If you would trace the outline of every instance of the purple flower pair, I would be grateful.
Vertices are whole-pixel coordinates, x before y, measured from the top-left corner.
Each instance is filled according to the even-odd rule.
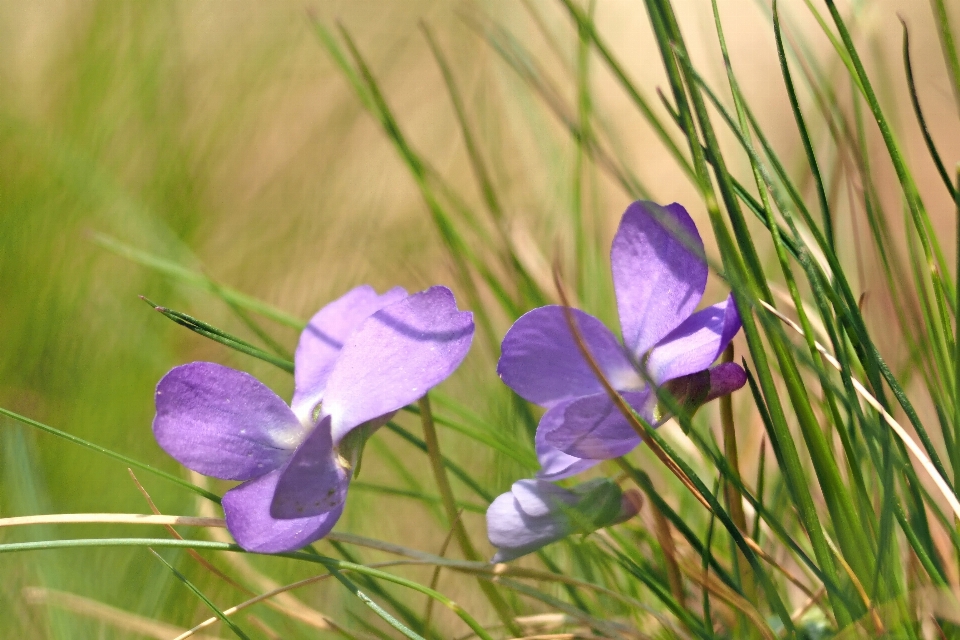
[[[744,386],[746,379],[743,369],[733,362],[711,367],[742,326],[731,295],[724,302],[693,312],[701,301],[708,275],[703,244],[692,218],[680,204],[631,203],[624,214],[611,247],[611,264],[623,339],[622,343],[597,318],[578,310],[571,310],[582,338],[608,381],[637,412],[652,424],[659,424],[656,395],[648,381],[656,386],[666,385],[685,405],[694,407]],[[527,490],[546,502],[556,501],[556,487],[541,481],[567,478],[609,459],[629,453],[642,440],[614,403],[578,347],[562,306],[546,306],[530,311],[517,320],[505,336],[497,369],[503,381],[523,398],[546,408],[536,432],[536,450],[542,469]],[[562,509],[541,514],[535,527],[530,519],[513,518],[511,528],[502,523],[492,542],[503,550],[512,536],[521,541],[512,547],[533,550],[556,539],[543,519],[552,517],[555,526],[563,519]],[[511,504],[523,505],[514,491],[498,498],[487,519],[497,521]],[[514,495],[513,504],[504,496]]]
[[[215,363],[197,362],[174,368],[157,384],[154,432],[159,445],[186,467],[208,476],[243,482],[223,495],[223,507],[229,531],[244,549],[268,553],[295,550],[328,534],[342,514],[349,482],[366,438],[404,406],[418,399],[457,369],[469,349],[475,329],[471,313],[458,311],[452,292],[440,285],[412,295],[397,287],[379,296],[370,286],[360,286],[327,305],[315,315],[301,335],[295,356],[295,391],[291,406],[251,375]]]

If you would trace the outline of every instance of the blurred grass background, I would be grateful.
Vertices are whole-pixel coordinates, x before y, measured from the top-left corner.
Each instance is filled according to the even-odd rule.
[[[526,248],[530,264],[547,265],[557,253],[569,257],[574,145],[551,113],[462,18],[479,12],[504,25],[529,48],[572,106],[577,35],[557,3],[533,0],[533,12],[513,1],[461,3],[395,0],[355,2],[10,1],[0,4],[0,405],[175,473],[181,472],[151,438],[152,388],[169,367],[192,360],[209,359],[250,371],[289,398],[291,377],[176,327],[138,300],[139,293],[254,341],[257,337],[215,296],[136,265],[91,240],[95,231],[176,262],[303,318],[358,283],[416,288],[455,280],[416,187],[377,123],[366,113],[317,41],[310,19],[343,22],[355,36],[414,145],[471,204],[481,201],[443,82],[417,23],[426,21],[447,53],[503,201],[512,236]],[[70,592],[143,616],[186,627],[207,616],[206,610],[165,568],[143,551],[107,549],[0,555],[0,638],[128,638],[137,633],[99,618],[24,600],[24,588],[39,586]],[[937,231],[949,237],[953,215],[909,110],[901,63],[898,11],[911,23],[919,92],[934,136],[948,161],[960,157],[960,133],[928,6],[922,1],[890,0],[857,7],[858,37],[872,54],[869,62],[921,182]],[[0,419],[0,517],[60,512],[147,512],[147,507],[121,464]],[[720,1],[735,68],[774,144],[801,174],[804,157],[789,116],[769,24],[760,2]],[[616,132],[621,152],[654,200],[694,202],[693,190],[604,70],[591,77],[596,117]],[[341,528],[435,552],[446,534],[434,511],[413,501],[354,489]],[[648,95],[665,84],[642,5],[618,0],[596,3],[599,29]],[[507,391],[492,372],[496,357],[479,338],[467,364],[443,389],[509,437],[526,438]],[[582,306],[616,325],[604,252],[628,197],[595,167],[589,173],[585,211],[598,236],[598,262]],[[380,433],[365,458],[361,480],[436,493],[419,453],[390,434]],[[890,361],[904,362],[895,333],[884,339],[889,310],[871,251],[859,253],[847,206],[837,229],[864,292],[872,292],[866,312]],[[444,450],[497,494],[529,471],[444,432]],[[698,64],[715,86],[724,86],[708,1],[680,5]],[[351,628],[368,616],[334,584],[323,583],[298,594],[307,602]],[[196,514],[192,496],[159,480],[141,478],[163,513]],[[836,70],[836,60],[799,1],[784,3],[788,33],[804,30],[821,50],[825,68]],[[485,622],[493,618],[472,580],[444,574],[440,586]],[[3,541],[131,532],[127,529],[85,526],[0,532]],[[184,555],[178,564],[223,607],[243,599],[240,593],[194,566]],[[898,229],[899,193],[874,135],[882,196]],[[282,582],[309,574],[306,569],[280,562],[254,562]],[[264,608],[254,612],[284,638],[306,631]],[[297,331],[264,320],[269,333],[292,351]],[[744,419],[744,450],[756,452],[762,426]],[[467,513],[468,522],[485,554],[482,519]],[[414,470],[413,478],[398,477],[391,455]],[[744,473],[752,478],[756,456],[747,454]],[[403,572],[429,582],[429,568]],[[445,628],[459,629],[452,617],[437,614]],[[714,281],[705,301],[724,295]],[[496,329],[502,336],[510,322],[498,317]]]

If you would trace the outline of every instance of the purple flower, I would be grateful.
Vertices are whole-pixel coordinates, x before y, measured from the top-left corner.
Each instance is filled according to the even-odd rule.
[[[439,285],[410,296],[400,287],[379,295],[370,286],[359,286],[326,306],[315,315],[301,335],[295,356],[295,390],[291,406],[251,375],[215,363],[195,362],[172,369],[158,384],[153,430],[160,447],[188,468],[216,478],[244,481],[223,495],[223,506],[228,528],[238,543],[247,550],[268,553],[295,550],[326,535],[341,515],[352,471],[366,438],[404,406],[418,399],[456,369],[469,349],[475,329],[471,313],[458,311],[451,291]]]
[[[705,288],[708,272],[702,241],[688,212],[678,204],[662,206],[641,201],[632,203],[624,213],[611,250],[612,271],[623,339],[622,344],[598,319],[579,310],[572,310],[582,337],[606,377],[632,407],[653,423],[657,397],[646,383],[647,377],[658,386],[668,382],[683,402],[695,404],[735,391],[746,383],[743,369],[733,362],[710,368],[741,327],[741,319],[731,298],[696,312]],[[497,370],[504,382],[526,400],[547,408],[537,429],[536,446],[541,466],[540,479],[560,479],[579,473],[603,460],[626,454],[641,442],[638,435],[616,407],[577,346],[561,306],[546,306],[530,311],[517,320],[505,336]]]
[[[598,529],[627,520],[638,513],[641,502],[639,493],[635,491],[623,493],[617,485],[608,479],[598,478],[581,484],[569,490],[546,481],[534,479],[521,480],[513,484],[510,492],[501,495],[492,502],[487,512],[487,525],[489,541],[498,549],[491,562],[505,562],[527,554],[574,533],[588,534]]]

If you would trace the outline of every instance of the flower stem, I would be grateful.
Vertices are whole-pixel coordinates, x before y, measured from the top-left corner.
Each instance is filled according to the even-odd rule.
[[[458,510],[440,452],[438,439],[428,396],[424,395],[419,401],[420,413],[428,455],[448,521],[459,546],[466,559],[472,561],[479,561],[480,557],[473,545],[459,516]],[[507,629],[515,636],[522,636],[522,631],[515,621],[507,603],[492,583],[479,579],[479,585]]]
[[[728,482],[724,483],[728,509],[731,519],[739,530],[746,536],[748,531],[742,496],[738,488],[741,478],[732,404],[732,396],[728,394],[719,398],[719,406],[723,437],[724,453],[729,464],[731,472],[739,482]],[[753,577],[749,572],[749,564],[744,554],[738,548],[736,558],[741,588],[746,599],[751,602],[756,602],[757,592]],[[734,348],[732,343],[726,347],[721,357],[721,363],[732,362],[734,358]]]

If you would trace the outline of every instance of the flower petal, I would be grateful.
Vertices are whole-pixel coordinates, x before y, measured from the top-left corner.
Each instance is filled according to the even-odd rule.
[[[307,326],[301,334],[295,355],[295,390],[292,405],[293,410],[306,425],[312,423],[312,412],[320,401],[328,378],[347,338],[367,318],[384,307],[405,298],[407,294],[403,288],[396,287],[379,296],[370,285],[362,285],[351,290],[336,300],[329,303],[314,315]]]
[[[228,480],[246,480],[263,475],[283,465],[304,437],[304,430],[300,422],[283,400],[265,385],[249,374],[211,362],[195,362],[174,368],[161,379],[157,386],[155,398],[157,412],[153,422],[153,431],[158,444],[169,454],[186,467],[202,474]]]
[[[707,270],[702,241],[694,223],[684,208],[676,203],[663,207],[651,202],[637,201],[627,208],[614,239],[611,252],[612,271],[624,343],[637,360],[687,318],[700,302],[707,281]]]
[[[535,439],[537,456],[542,468],[537,474],[538,479],[550,481],[555,481],[567,478],[580,473],[595,466],[601,462],[600,460],[584,459],[569,455],[550,445],[543,438],[543,432],[538,430]]]
[[[498,550],[491,562],[505,562],[530,553],[552,542],[562,539],[572,532],[572,528],[567,518],[560,511],[539,517],[526,514],[512,491],[500,496],[493,501],[487,511],[487,528],[489,540]],[[539,483],[543,481],[525,481]]]
[[[543,431],[543,438],[546,443],[571,456],[596,460],[609,459],[626,454],[640,443],[641,439],[613,401],[606,393],[600,393],[557,405],[546,412],[538,425],[538,432]],[[650,415],[652,395],[648,389],[640,392],[626,392],[622,394],[625,400],[642,415]]]
[[[653,348],[647,361],[648,371],[655,382],[659,384],[678,377],[707,369],[720,355],[740,329],[741,320],[731,293],[725,301],[706,308],[692,315],[658,344]]]
[[[333,449],[330,428],[330,416],[323,419],[296,451],[288,462],[281,470],[270,508],[271,517],[279,519],[301,518],[320,515],[341,506],[345,499],[352,472],[348,466],[340,463],[339,456]]]
[[[579,497],[574,493],[552,483],[535,479],[525,479],[515,482],[512,486],[511,491],[520,509],[528,516],[539,517],[547,515],[551,512],[557,510],[559,504],[574,505]]]
[[[349,337],[328,380],[322,407],[323,414],[332,416],[332,440],[335,447],[351,429],[365,422],[399,409],[423,396],[428,390],[449,376],[459,365],[468,352],[474,332],[472,313],[458,311],[453,294],[447,287],[435,286],[384,308],[371,316]]]
[[[224,494],[222,503],[228,529],[239,545],[249,551],[264,553],[276,553],[296,550],[323,537],[332,530],[343,511],[343,504],[326,513],[312,517],[289,519],[275,518],[269,513],[281,471],[277,470],[264,476],[237,486]]]
[[[497,370],[502,380],[523,398],[538,405],[551,407],[561,402],[603,391],[603,387],[579,349],[570,328],[563,307],[553,305],[533,309],[518,319],[504,337]],[[643,383],[613,333],[598,319],[580,310],[571,309],[583,338],[591,353],[616,389],[632,389],[642,387]]]
[[[732,362],[728,362],[717,365],[709,370],[710,378],[710,389],[705,401],[710,401],[717,398],[731,393],[739,389],[745,385],[747,381],[745,370],[739,364]]]

